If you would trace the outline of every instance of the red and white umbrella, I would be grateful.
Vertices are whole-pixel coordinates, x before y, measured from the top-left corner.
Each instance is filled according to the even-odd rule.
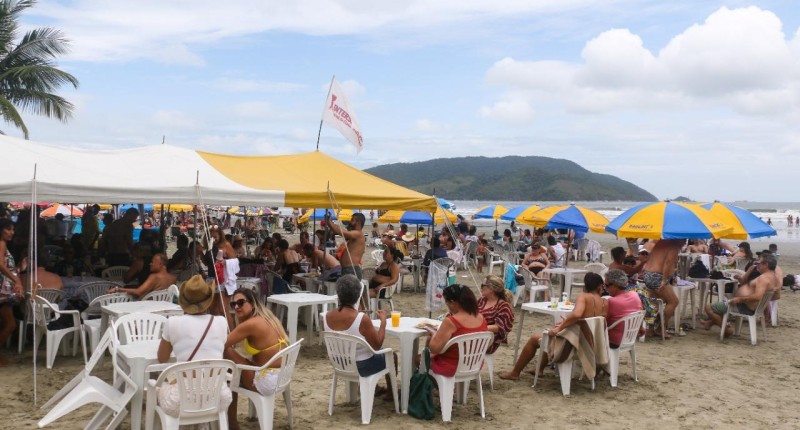
[[[54,217],[59,213],[67,217],[80,217],[84,214],[82,210],[72,205],[67,205],[56,203],[54,203],[43,211],[41,212],[40,217]]]

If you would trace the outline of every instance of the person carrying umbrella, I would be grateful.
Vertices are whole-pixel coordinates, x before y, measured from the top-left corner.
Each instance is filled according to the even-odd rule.
[[[350,274],[355,275],[359,280],[363,279],[361,268],[362,259],[365,248],[365,239],[362,230],[365,223],[365,216],[361,213],[354,213],[346,230],[341,226],[332,222],[330,213],[326,213],[325,220],[327,225],[333,233],[344,237],[346,241],[346,251],[342,256],[340,261],[342,269],[341,272],[342,275]]]
[[[663,239],[658,241],[652,250],[644,266],[643,273],[643,280],[651,295],[664,301],[665,305],[664,318],[661,322],[665,327],[674,314],[675,310],[678,306],[679,300],[672,287],[672,281],[674,277],[678,255],[685,242],[685,239]]]

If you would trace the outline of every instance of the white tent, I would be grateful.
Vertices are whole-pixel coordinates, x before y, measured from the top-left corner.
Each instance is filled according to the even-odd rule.
[[[0,172],[0,195],[3,201],[30,201],[35,170],[37,201],[121,203],[163,202],[197,204],[202,199],[203,204],[284,206],[285,194],[283,190],[259,190],[236,183],[207,163],[196,151],[167,145],[159,145],[132,149],[110,150],[93,150],[57,147],[7,136],[0,136],[0,151],[3,155],[4,164]]]

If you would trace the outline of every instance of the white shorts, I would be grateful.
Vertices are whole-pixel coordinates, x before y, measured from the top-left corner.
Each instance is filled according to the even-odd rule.
[[[256,372],[254,377],[253,384],[258,392],[263,395],[267,395],[274,394],[278,386],[278,381],[279,369],[274,369],[268,368]]]

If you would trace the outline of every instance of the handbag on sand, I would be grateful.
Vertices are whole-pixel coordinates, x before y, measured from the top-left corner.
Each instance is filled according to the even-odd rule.
[[[409,392],[408,415],[419,419],[432,420],[434,416],[433,389],[433,382],[427,371],[430,367],[430,353],[429,348],[423,348],[423,355],[425,363],[425,372],[420,372],[418,368],[416,373],[411,376]]]

